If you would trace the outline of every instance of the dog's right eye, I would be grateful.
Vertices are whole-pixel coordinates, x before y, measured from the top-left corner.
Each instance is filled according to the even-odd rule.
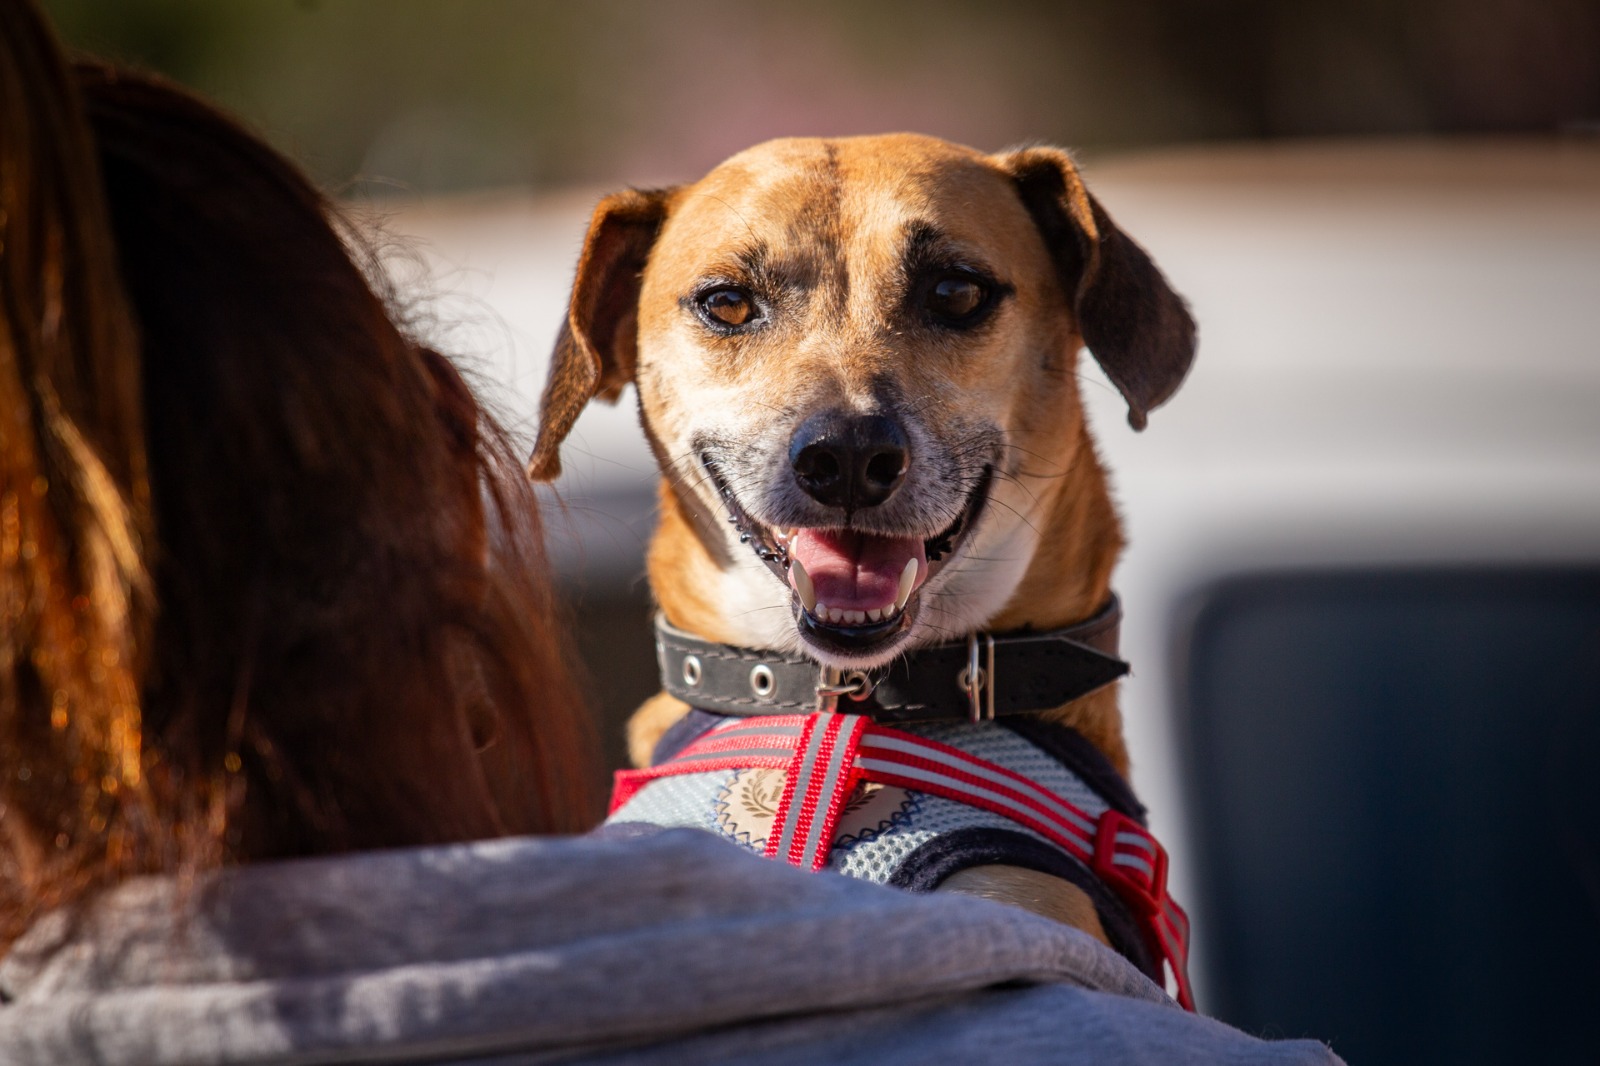
[[[712,290],[702,295],[698,302],[701,311],[712,323],[730,327],[744,326],[755,317],[756,307],[750,295],[737,288],[726,287]]]
[[[975,277],[964,273],[956,273],[937,278],[926,290],[923,298],[926,309],[936,322],[947,327],[963,328],[974,325],[985,315],[991,304],[992,289]]]

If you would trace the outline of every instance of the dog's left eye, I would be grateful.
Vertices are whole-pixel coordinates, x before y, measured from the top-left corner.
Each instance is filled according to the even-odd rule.
[[[740,289],[728,287],[715,289],[702,295],[698,302],[702,313],[716,324],[733,327],[745,325],[755,317],[755,304],[751,297]]]
[[[988,303],[989,289],[975,278],[959,275],[941,277],[927,291],[925,306],[937,321],[950,325],[966,325],[982,311]]]

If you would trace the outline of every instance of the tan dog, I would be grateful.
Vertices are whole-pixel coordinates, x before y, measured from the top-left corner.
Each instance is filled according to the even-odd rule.
[[[991,156],[924,136],[892,135],[841,140],[776,140],[737,155],[691,186],[614,194],[596,208],[579,265],[566,324],[556,347],[530,474],[547,480],[559,472],[558,447],[586,403],[637,383],[644,428],[663,472],[660,524],[649,554],[649,577],[669,623],[710,641],[806,654],[837,668],[878,666],[911,647],[962,638],[971,632],[1058,628],[1089,617],[1106,602],[1123,535],[1082,412],[1076,366],[1084,343],[1128,401],[1133,427],[1177,389],[1194,356],[1193,320],[1150,260],[1088,193],[1065,152],[1037,147]],[[1064,881],[1013,867],[984,867],[952,877],[944,887],[999,897],[1104,935],[1085,894]],[[1053,711],[1052,717],[1081,731],[1125,775],[1129,766],[1114,687]],[[645,704],[629,725],[630,754],[640,766],[686,705],[663,693]]]

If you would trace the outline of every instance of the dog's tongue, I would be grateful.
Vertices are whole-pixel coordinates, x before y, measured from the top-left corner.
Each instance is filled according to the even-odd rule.
[[[817,602],[836,609],[867,611],[886,608],[895,604],[900,594],[901,581],[910,561],[916,560],[916,570],[910,586],[912,591],[926,579],[928,568],[923,540],[916,538],[891,538],[844,530],[801,529],[788,543],[790,558],[800,562],[811,579]]]

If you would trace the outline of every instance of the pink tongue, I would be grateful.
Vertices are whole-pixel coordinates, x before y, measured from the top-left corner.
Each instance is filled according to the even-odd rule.
[[[842,530],[801,529],[789,543],[789,555],[801,563],[810,577],[819,603],[832,608],[865,611],[893,606],[897,598],[901,576],[909,560],[916,559],[918,566],[914,588],[926,579],[928,569],[923,541],[917,538],[890,538]]]

